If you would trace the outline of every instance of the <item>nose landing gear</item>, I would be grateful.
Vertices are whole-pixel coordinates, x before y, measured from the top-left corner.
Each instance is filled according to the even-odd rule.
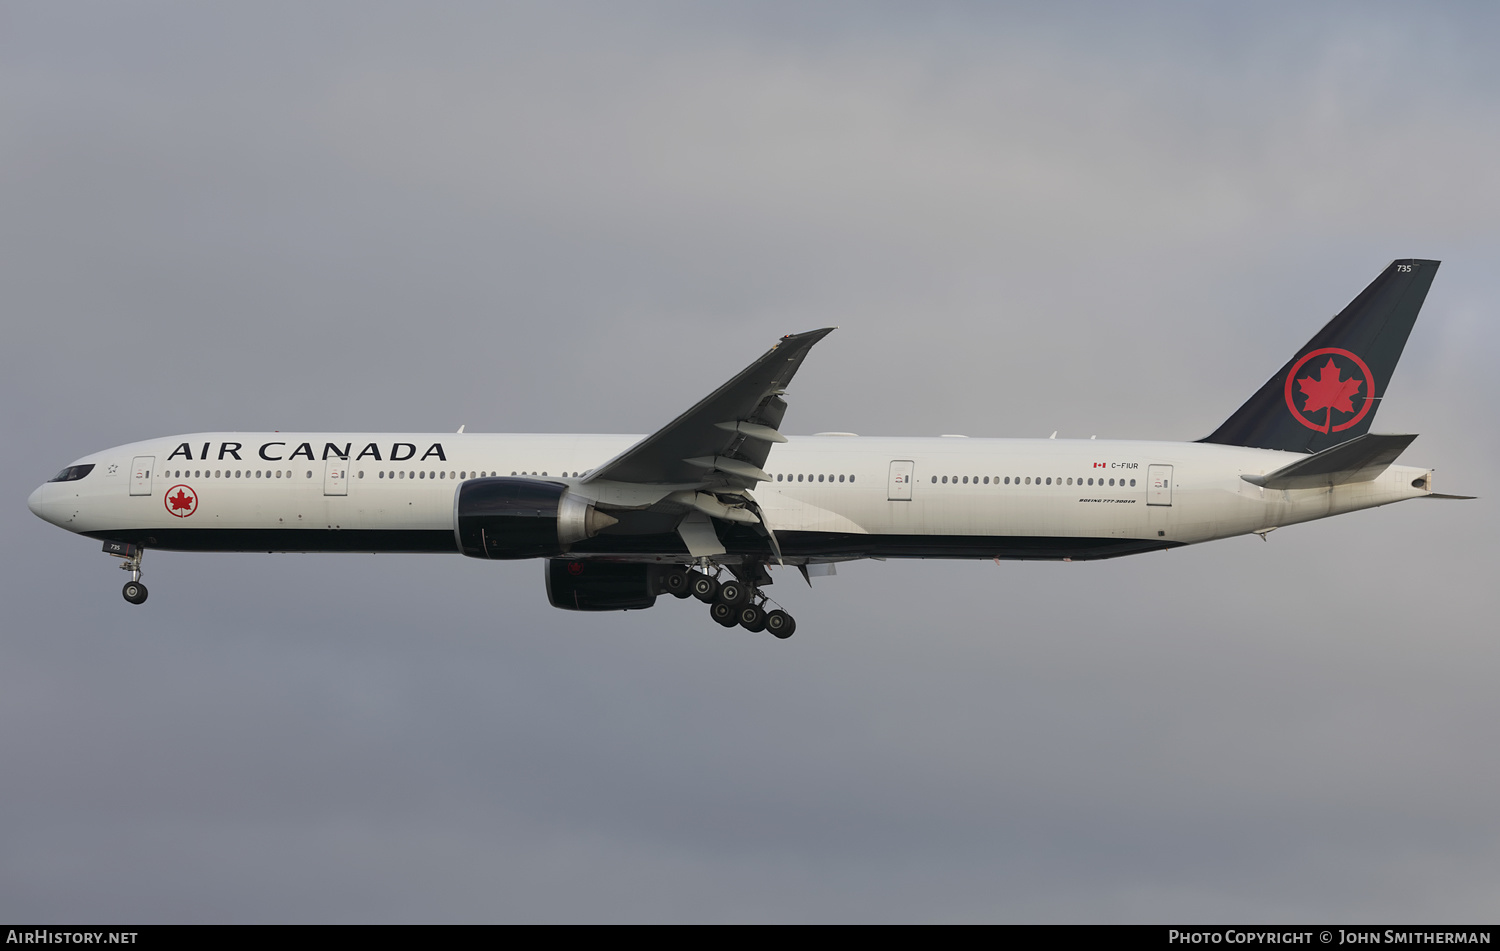
[[[137,605],[144,603],[149,595],[145,585],[141,583],[141,565],[144,549],[134,544],[110,541],[105,541],[103,551],[108,554],[125,560],[119,567],[131,574],[131,580],[122,587],[122,595],[127,602]]]

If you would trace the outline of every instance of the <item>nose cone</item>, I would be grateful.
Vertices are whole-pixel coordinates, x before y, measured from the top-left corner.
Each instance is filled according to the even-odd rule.
[[[36,516],[53,524],[58,524],[55,511],[56,506],[49,503],[49,497],[52,493],[53,486],[49,484],[43,484],[34,490],[28,498],[28,507]]]

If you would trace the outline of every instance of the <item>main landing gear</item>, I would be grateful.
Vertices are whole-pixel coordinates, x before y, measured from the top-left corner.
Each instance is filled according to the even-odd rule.
[[[793,617],[778,607],[766,609],[771,603],[758,586],[733,577],[723,580],[702,570],[683,567],[668,572],[663,579],[664,590],[680,599],[694,597],[709,605],[709,613],[713,621],[726,628],[738,626],[752,632],[768,631],[780,639],[790,638],[797,628]]]
[[[125,560],[119,567],[129,572],[132,578],[122,587],[122,595],[127,602],[137,605],[144,603],[148,596],[148,590],[141,580],[141,565],[144,549],[134,544],[105,541],[104,552]]]

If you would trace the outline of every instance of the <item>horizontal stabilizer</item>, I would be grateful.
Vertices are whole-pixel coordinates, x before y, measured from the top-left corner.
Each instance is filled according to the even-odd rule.
[[[1479,498],[1474,496],[1455,495],[1450,494],[1430,493],[1422,498],[1448,500],[1471,500]]]
[[[1241,475],[1244,481],[1264,488],[1281,489],[1317,488],[1343,484],[1371,481],[1384,472],[1417,436],[1412,435],[1386,435],[1366,433],[1300,460],[1266,475]]]

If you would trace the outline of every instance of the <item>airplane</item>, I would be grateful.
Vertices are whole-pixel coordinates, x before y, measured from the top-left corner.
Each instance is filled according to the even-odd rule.
[[[835,328],[788,335],[729,381],[651,435],[510,434],[196,433],[129,443],[79,458],[29,495],[29,508],[51,524],[97,540],[131,574],[121,593],[133,605],[147,600],[140,567],[145,550],[307,552],[444,552],[491,560],[544,559],[547,597],[558,608],[585,611],[645,609],[665,594],[704,601],[716,623],[791,637],[797,623],[766,594],[771,566],[795,566],[808,581],[844,560],[901,558],[1092,560],[1155,551],[1245,534],[1265,535],[1280,527],[1413,498],[1471,498],[1434,493],[1431,470],[1393,464],[1416,435],[1371,434],[1370,426],[1440,262],[1406,258],[1393,262],[1214,432],[1194,442],[938,437],[862,437],[849,433],[783,436],[787,388],[812,347]]]

